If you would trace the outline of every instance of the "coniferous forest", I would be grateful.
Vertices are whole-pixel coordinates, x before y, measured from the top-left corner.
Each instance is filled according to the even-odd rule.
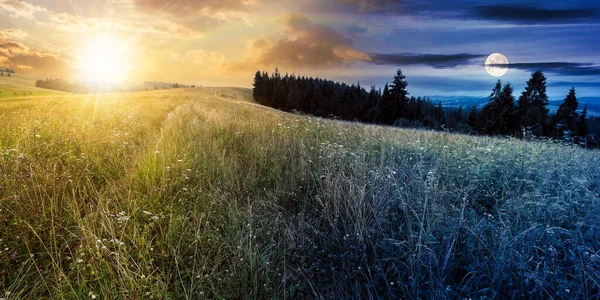
[[[410,95],[407,89],[408,81],[399,68],[390,85],[386,83],[382,91],[372,86],[368,92],[359,84],[353,85],[317,78],[289,75],[282,76],[276,68],[273,74],[263,71],[256,71],[253,86],[253,99],[260,104],[285,111],[296,111],[317,116],[352,121],[409,128],[421,128],[461,133],[497,136],[510,136],[528,139],[535,138],[544,138],[571,143],[575,143],[587,148],[599,147],[600,135],[600,117],[587,117],[587,105],[582,108],[578,104],[575,88],[571,88],[564,100],[555,113],[550,113],[548,107],[549,100],[546,90],[547,79],[541,70],[533,73],[518,98],[514,96],[515,91],[510,83],[503,84],[499,79],[491,91],[488,102],[481,110],[475,105],[471,107],[445,108],[440,102],[434,103],[426,97],[417,97]]]

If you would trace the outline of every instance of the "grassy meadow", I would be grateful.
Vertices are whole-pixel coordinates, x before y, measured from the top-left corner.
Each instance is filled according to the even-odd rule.
[[[35,88],[35,81],[29,78],[18,75],[12,74],[9,78],[6,72],[4,76],[0,76],[0,101],[4,99],[24,98],[57,95],[66,95],[65,93],[43,89]]]
[[[441,299],[600,298],[600,153],[574,146],[360,125],[279,112],[253,103],[250,89],[202,88],[118,94],[72,95],[30,89],[35,95],[4,97],[7,83],[2,81],[0,104],[0,298],[5,299],[293,299]]]

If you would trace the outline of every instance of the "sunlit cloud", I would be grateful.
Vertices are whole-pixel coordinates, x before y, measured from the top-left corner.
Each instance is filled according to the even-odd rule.
[[[33,18],[36,12],[46,11],[41,7],[24,1],[16,0],[0,0],[0,9],[1,9],[11,14],[11,16],[18,18]]]

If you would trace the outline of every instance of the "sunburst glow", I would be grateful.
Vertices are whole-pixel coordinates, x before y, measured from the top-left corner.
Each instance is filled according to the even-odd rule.
[[[127,44],[114,38],[103,38],[91,42],[87,48],[82,54],[80,58],[80,73],[81,79],[89,83],[120,83],[127,80],[131,65],[129,50]]]

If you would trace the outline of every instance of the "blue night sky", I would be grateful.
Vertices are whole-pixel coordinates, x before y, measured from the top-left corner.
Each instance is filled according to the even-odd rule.
[[[488,75],[483,65],[487,56],[496,52],[504,54],[509,60],[509,71],[499,79],[513,84],[517,96],[534,70],[541,69],[548,77],[548,91],[551,99],[562,99],[573,85],[579,97],[597,97],[600,90],[600,4],[596,1],[516,1],[428,0],[420,1],[368,0],[116,0],[98,1],[0,0],[0,66],[10,66],[34,77],[43,77],[50,73],[77,77],[78,62],[88,48],[107,36],[124,41],[131,57],[130,81],[157,80],[219,86],[251,86],[254,72],[258,69],[272,71],[276,66],[284,73],[326,78],[351,83],[360,82],[362,86],[383,86],[400,67],[408,78],[410,95],[431,96],[435,95],[484,97],[488,95],[498,78]]]

